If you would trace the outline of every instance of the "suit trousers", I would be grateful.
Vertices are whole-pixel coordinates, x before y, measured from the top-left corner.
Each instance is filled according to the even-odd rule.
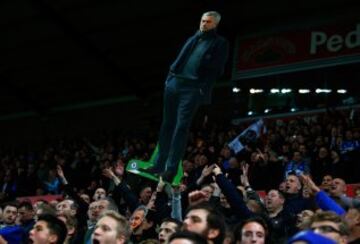
[[[163,104],[163,119],[159,136],[159,152],[157,160],[154,167],[162,171],[176,172],[180,161],[185,153],[189,129],[191,125],[193,117],[200,105],[202,97],[202,93],[198,82],[193,80],[187,80],[173,76],[169,76],[165,84]]]

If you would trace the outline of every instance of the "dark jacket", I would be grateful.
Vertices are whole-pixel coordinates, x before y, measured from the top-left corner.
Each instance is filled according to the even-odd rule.
[[[226,61],[228,57],[228,53],[229,45],[227,40],[217,34],[215,29],[210,31],[203,33],[199,31],[188,39],[177,57],[170,67],[170,75],[173,74],[174,75],[179,74],[197,42],[201,37],[206,43],[206,50],[203,55],[199,66],[197,72],[197,80],[200,84],[201,89],[203,97],[202,100],[203,103],[210,103],[211,99],[211,92],[216,80],[223,74]]]

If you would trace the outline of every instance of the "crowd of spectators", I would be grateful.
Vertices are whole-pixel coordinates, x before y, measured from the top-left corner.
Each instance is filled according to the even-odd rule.
[[[157,135],[152,132],[127,134],[107,133],[96,138],[64,139],[45,146],[42,150],[22,153],[0,150],[0,243],[27,243],[29,239],[34,243],[179,243],[184,239],[192,243],[283,243],[301,240],[308,242],[325,239],[323,243],[360,243],[360,196],[350,197],[346,195],[346,183],[360,183],[360,165],[357,161],[360,151],[360,122],[356,115],[349,117],[347,112],[329,110],[326,114],[265,120],[266,132],[255,140],[243,141],[245,148],[236,155],[227,144],[250,124],[246,123],[238,125],[211,122],[207,119],[192,129],[183,163],[184,176],[180,186],[171,186],[162,181],[156,182],[125,171],[129,159],[148,160],[156,146]],[[54,201],[40,200],[33,204],[28,201],[18,202],[15,198],[25,196],[42,196],[47,194],[62,195]],[[266,190],[266,196],[262,199],[255,190]],[[302,231],[291,239],[298,231]]]

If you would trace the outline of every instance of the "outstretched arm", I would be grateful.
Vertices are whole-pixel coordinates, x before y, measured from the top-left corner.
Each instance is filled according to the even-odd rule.
[[[310,189],[313,194],[315,194],[315,200],[319,208],[326,211],[333,211],[339,215],[342,215],[346,213],[346,211],[332,199],[324,192],[320,190],[320,189],[313,181],[308,175],[301,175],[301,179],[304,185],[305,185]]]
[[[213,171],[213,174],[214,172],[216,178],[216,182],[219,186],[227,199],[232,209],[242,218],[247,218],[255,214],[251,211],[249,209],[246,205],[242,197],[238,192],[236,188],[223,174],[219,166],[216,165]]]

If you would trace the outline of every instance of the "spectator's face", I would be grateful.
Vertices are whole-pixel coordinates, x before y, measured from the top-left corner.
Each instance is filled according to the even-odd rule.
[[[352,140],[353,136],[352,131],[346,131],[346,132],[345,136],[347,140]]]
[[[311,196],[311,191],[309,187],[307,186],[303,186],[302,190],[302,194],[303,198],[310,198]]]
[[[360,199],[360,189],[356,189],[355,193],[355,197]]]
[[[208,159],[205,155],[201,155],[200,158],[200,165],[202,166],[208,164]]]
[[[140,195],[140,200],[145,204],[147,204],[149,201],[152,195],[152,192],[151,187],[147,187],[145,188],[140,192],[139,197]]]
[[[118,225],[117,221],[109,216],[105,216],[100,219],[96,225],[94,232],[92,236],[92,243],[101,244],[121,244],[125,242],[124,238],[118,235],[117,231]]]
[[[200,209],[195,209],[188,212],[183,223],[183,226],[184,230],[185,230],[199,234],[205,237],[207,237],[208,228],[207,221],[208,212],[206,210]]]
[[[293,160],[297,162],[300,162],[302,159],[300,152],[295,152],[293,156]]]
[[[89,195],[85,194],[81,194],[80,196],[83,200],[84,201],[89,204],[90,204],[90,199]]]
[[[16,223],[15,222],[17,215],[18,211],[16,207],[12,206],[6,206],[3,212],[3,222],[8,225],[12,225]]]
[[[265,230],[263,226],[256,222],[249,222],[243,226],[241,233],[241,240],[240,244],[263,244],[265,243],[266,235]]]
[[[299,148],[300,153],[302,153],[302,155],[306,155],[306,153],[307,151],[305,146],[304,145],[300,145]]]
[[[314,232],[324,236],[335,241],[338,243],[342,244],[343,243],[347,243],[345,237],[340,234],[340,229],[337,223],[335,223],[331,221],[322,221],[318,222],[313,222],[310,227]]]
[[[63,200],[63,201],[57,204],[56,209],[56,214],[59,216],[68,214],[72,216],[75,216],[76,212],[75,210],[71,208],[73,204],[73,201],[71,200]]]
[[[160,244],[167,243],[169,238],[172,234],[176,232],[177,225],[175,223],[171,222],[163,222],[160,227],[158,236],[159,242]]]
[[[284,200],[281,196],[278,191],[274,190],[270,190],[272,191],[269,191],[266,197],[265,204],[266,209],[269,211],[273,211],[278,209],[283,206],[284,202]]]
[[[346,184],[343,180],[339,178],[334,178],[336,179],[333,179],[331,184],[330,193],[333,196],[339,196],[345,193],[346,191]]]
[[[303,229],[310,223],[310,219],[314,214],[314,212],[310,210],[304,210],[298,214],[297,217],[297,221],[296,225],[299,229]]]
[[[231,150],[230,149],[226,147],[227,148],[223,148],[222,152],[222,156],[223,155],[225,159],[229,159],[231,156]]]
[[[336,151],[332,150],[330,154],[331,159],[333,159],[334,160],[339,158],[339,155]]]
[[[289,149],[289,145],[283,145],[282,148],[283,153],[288,153],[290,148]]]
[[[220,196],[220,203],[222,207],[226,208],[230,208],[230,206],[227,200],[227,199],[223,193],[221,193]]]
[[[21,207],[20,209],[19,207],[18,214],[20,223],[23,223],[30,220],[34,218],[34,212],[33,210],[29,210],[25,208],[27,207]]]
[[[143,210],[135,210],[133,214],[130,219],[130,226],[132,230],[134,230],[140,226],[144,221],[145,217],[145,214]]]
[[[41,244],[56,243],[57,239],[58,239],[57,235],[51,233],[46,222],[44,221],[37,221],[30,233],[29,237],[33,244]]]
[[[322,137],[317,137],[315,141],[315,145],[318,146],[324,145],[323,144],[323,142]]]
[[[231,157],[229,161],[229,164],[230,168],[239,168],[239,164],[238,160],[234,157]]]
[[[96,200],[104,199],[106,196],[106,192],[103,188],[100,188],[96,189],[96,190],[93,196],[93,200],[98,201]]]
[[[299,192],[301,187],[300,182],[297,176],[293,175],[289,175],[286,180],[285,188],[285,192],[288,193],[292,194],[297,193]]]
[[[56,209],[56,207],[59,202],[60,201],[55,200],[51,200],[53,201],[50,201],[49,205],[50,203],[50,207],[51,206]]]
[[[98,204],[97,208],[98,206],[99,216],[104,212],[104,211],[108,209],[109,205],[109,201],[107,200],[101,200],[97,202],[99,203]]]
[[[325,147],[321,147],[323,148],[320,148],[319,153],[319,158],[322,159],[326,158],[328,156],[328,152],[326,148]]]
[[[183,163],[183,168],[184,172],[190,173],[189,172],[193,171],[194,167],[193,163],[187,160],[184,160]]]
[[[326,186],[330,186],[332,182],[333,178],[332,180],[332,176],[328,175],[325,175],[322,180],[322,181],[321,185]]]
[[[286,191],[286,181],[284,181],[280,183],[279,187],[279,191],[284,192]]]
[[[96,201],[91,203],[90,203],[88,211],[88,217],[90,221],[94,222],[98,219],[99,215],[99,213],[98,202]]]

